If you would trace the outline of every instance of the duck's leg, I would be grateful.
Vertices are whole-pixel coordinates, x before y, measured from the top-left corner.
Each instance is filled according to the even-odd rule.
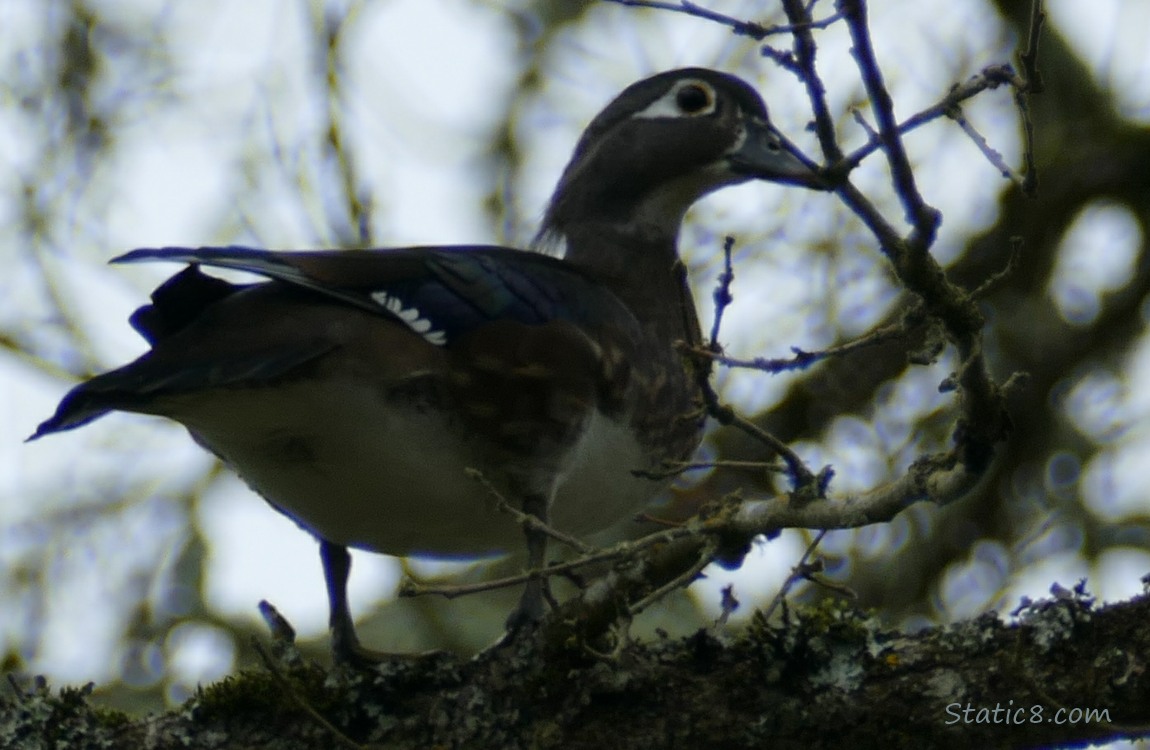
[[[541,620],[546,610],[546,602],[553,600],[546,577],[532,577],[527,583],[516,609],[512,612],[507,621],[508,632],[513,634],[525,626],[533,625]],[[527,564],[529,572],[542,569],[546,558],[547,536],[543,531],[530,527],[524,527],[527,547]],[[539,520],[543,525],[548,523],[549,496],[537,493],[530,493],[525,496],[523,502],[523,511]]]
[[[347,594],[347,586],[351,565],[351,558],[347,547],[320,539],[320,553],[329,600],[329,624],[332,636],[332,652],[336,662],[363,667],[372,667],[387,659],[391,654],[369,650],[360,645],[350,611]]]

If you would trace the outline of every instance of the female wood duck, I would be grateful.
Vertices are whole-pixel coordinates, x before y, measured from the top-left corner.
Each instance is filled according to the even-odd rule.
[[[526,511],[575,536],[606,528],[638,510],[666,485],[635,473],[689,457],[700,440],[703,417],[694,366],[675,350],[675,341],[699,344],[702,336],[675,242],[687,207],[709,191],[757,178],[821,189],[818,174],[784,147],[756,91],[736,76],[690,67],[662,73],[625,88],[586,128],[547,208],[538,243],[564,246],[564,258],[493,246],[421,247],[363,251],[275,252],[241,247],[139,249],[113,262],[166,260],[190,264],[156,290],[130,321],[153,347],[136,361],[76,386],[32,438],[78,427],[115,410],[163,416],[183,424],[195,440],[236,470],[251,488],[318,538],[328,591],[335,657],[360,664],[378,658],[358,643],[346,596],[350,547],[395,555],[477,556],[515,549],[524,534],[513,520],[495,510],[465,470],[473,467]],[[268,277],[263,283],[236,285],[201,273],[200,266],[239,269]],[[529,585],[513,621],[529,622],[542,614],[542,585]],[[544,541],[536,532],[527,541],[531,565],[543,562]]]

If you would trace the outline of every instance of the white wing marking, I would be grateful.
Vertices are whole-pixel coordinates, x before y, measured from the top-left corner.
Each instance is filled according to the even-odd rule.
[[[445,331],[433,329],[431,321],[421,315],[417,308],[405,306],[400,299],[383,291],[377,291],[370,295],[375,302],[402,321],[414,332],[420,335],[430,343],[439,346],[445,345],[447,340]]]

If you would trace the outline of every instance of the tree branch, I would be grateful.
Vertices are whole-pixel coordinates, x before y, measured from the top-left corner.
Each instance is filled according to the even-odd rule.
[[[378,673],[326,671],[309,664],[282,665],[274,672],[248,672],[204,689],[169,713],[136,719],[89,705],[90,688],[52,691],[45,685],[16,686],[12,695],[0,697],[0,735],[21,748],[49,737],[70,748],[265,747],[298,750],[332,746],[333,732],[346,747],[562,747],[571,750],[668,746],[749,748],[902,747],[1036,747],[1139,738],[1150,734],[1150,674],[1144,655],[1150,652],[1150,597],[1099,608],[1081,585],[1056,589],[1052,598],[1025,604],[1006,623],[991,613],[969,622],[907,634],[885,631],[881,624],[847,607],[832,605],[807,613],[792,612],[776,627],[757,616],[743,636],[719,640],[705,630],[683,638],[624,644],[605,664],[578,640],[563,643],[545,655],[514,645],[467,660],[442,657],[393,661]]]

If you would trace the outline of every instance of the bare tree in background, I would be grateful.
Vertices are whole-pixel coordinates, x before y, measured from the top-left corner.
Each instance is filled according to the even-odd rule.
[[[208,689],[174,712],[141,722],[108,718],[75,690],[56,697],[47,688],[21,686],[0,704],[0,738],[77,747],[164,747],[187,735],[196,747],[317,746],[603,747],[1044,746],[1145,735],[1150,701],[1145,601],[1097,608],[1086,587],[1056,588],[1050,601],[1023,603],[1009,626],[990,616],[911,636],[883,628],[930,617],[939,581],[981,541],[995,541],[1012,571],[1026,564],[1035,534],[1064,539],[1093,560],[1114,549],[1149,546],[1150,517],[1109,521],[1090,509],[1081,478],[1085,466],[1112,449],[1123,419],[1092,433],[1067,416],[1067,395],[1087,377],[1121,377],[1143,334],[1150,265],[1145,239],[1150,217],[1150,132],[1118,118],[1111,101],[1030,0],[999,0],[997,7],[1020,41],[1019,58],[974,71],[909,118],[891,99],[867,24],[867,2],[810,3],[786,0],[775,25],[729,16],[693,3],[634,1],[636,20],[654,12],[686,14],[760,42],[765,64],[803,82],[818,151],[808,154],[835,180],[839,211],[858,217],[902,292],[898,306],[869,331],[828,348],[780,358],[722,351],[722,319],[742,266],[736,262],[719,283],[711,348],[686,353],[725,368],[802,373],[778,405],[761,414],[738,414],[712,390],[709,411],[721,427],[710,440],[717,468],[679,493],[684,520],[615,547],[582,551],[546,572],[583,578],[582,587],[517,655],[498,662],[440,658],[396,665],[384,675],[329,674],[281,641],[252,673]],[[51,19],[56,45],[22,85],[51,80],[55,87],[36,101],[52,125],[34,141],[35,156],[8,183],[22,198],[7,240],[33,268],[27,286],[53,309],[50,326],[18,320],[0,332],[4,356],[55,375],[60,361],[76,376],[100,369],[58,263],[77,234],[67,220],[76,195],[111,203],[115,196],[93,195],[134,91],[164,92],[170,64],[163,50],[76,0]],[[314,223],[300,244],[372,245],[371,207],[376,199],[361,174],[342,119],[340,47],[358,12],[315,5],[313,79],[320,122],[306,160],[291,162],[302,208]],[[633,639],[629,623],[716,560],[736,561],[753,540],[793,528],[810,529],[810,546],[787,586],[737,638]],[[916,454],[861,491],[842,492],[838,466],[808,465],[789,445],[824,440],[838,418],[870,421],[892,382],[945,356],[956,365],[938,385],[951,399],[914,426]],[[919,188],[903,139],[913,128],[962,128],[1003,179],[998,218],[944,268],[932,253],[941,217]],[[1129,213],[1143,236],[1128,277],[1103,297],[1093,317],[1068,321],[1049,293],[1074,220],[1101,202]],[[78,533],[148,502],[149,485],[127,477],[96,503],[3,535],[14,542],[7,587],[35,603],[46,574],[32,540]],[[818,65],[824,29],[846,29],[866,103],[854,115],[832,111]],[[1021,163],[1006,164],[963,113],[964,103],[985,95],[1014,99],[1025,145]],[[821,532],[887,522],[901,518],[906,539],[886,556],[819,551]],[[522,78],[528,92],[543,75],[545,42],[596,4],[540,3],[521,33],[537,35]],[[150,577],[141,574],[127,597],[141,603],[127,621],[128,637],[146,646],[177,624],[146,610]],[[852,170],[869,159],[885,161],[898,207],[892,214],[852,183]],[[205,541],[194,535],[174,566],[199,597]],[[499,130],[489,176],[514,173],[520,155],[510,131]],[[441,626],[425,595],[395,605],[430,632]],[[968,708],[1028,708],[1012,720],[951,720]],[[468,586],[411,584],[408,593],[464,593]],[[849,150],[840,139],[847,126],[868,132],[866,145]],[[214,623],[217,619],[199,598],[182,617]],[[1106,709],[1070,722],[1053,720],[1060,710]],[[225,231],[245,229],[243,208],[221,221]],[[492,223],[507,209],[503,194],[491,194]],[[252,162],[238,171],[255,184],[265,167]],[[208,476],[181,503],[190,508]]]

